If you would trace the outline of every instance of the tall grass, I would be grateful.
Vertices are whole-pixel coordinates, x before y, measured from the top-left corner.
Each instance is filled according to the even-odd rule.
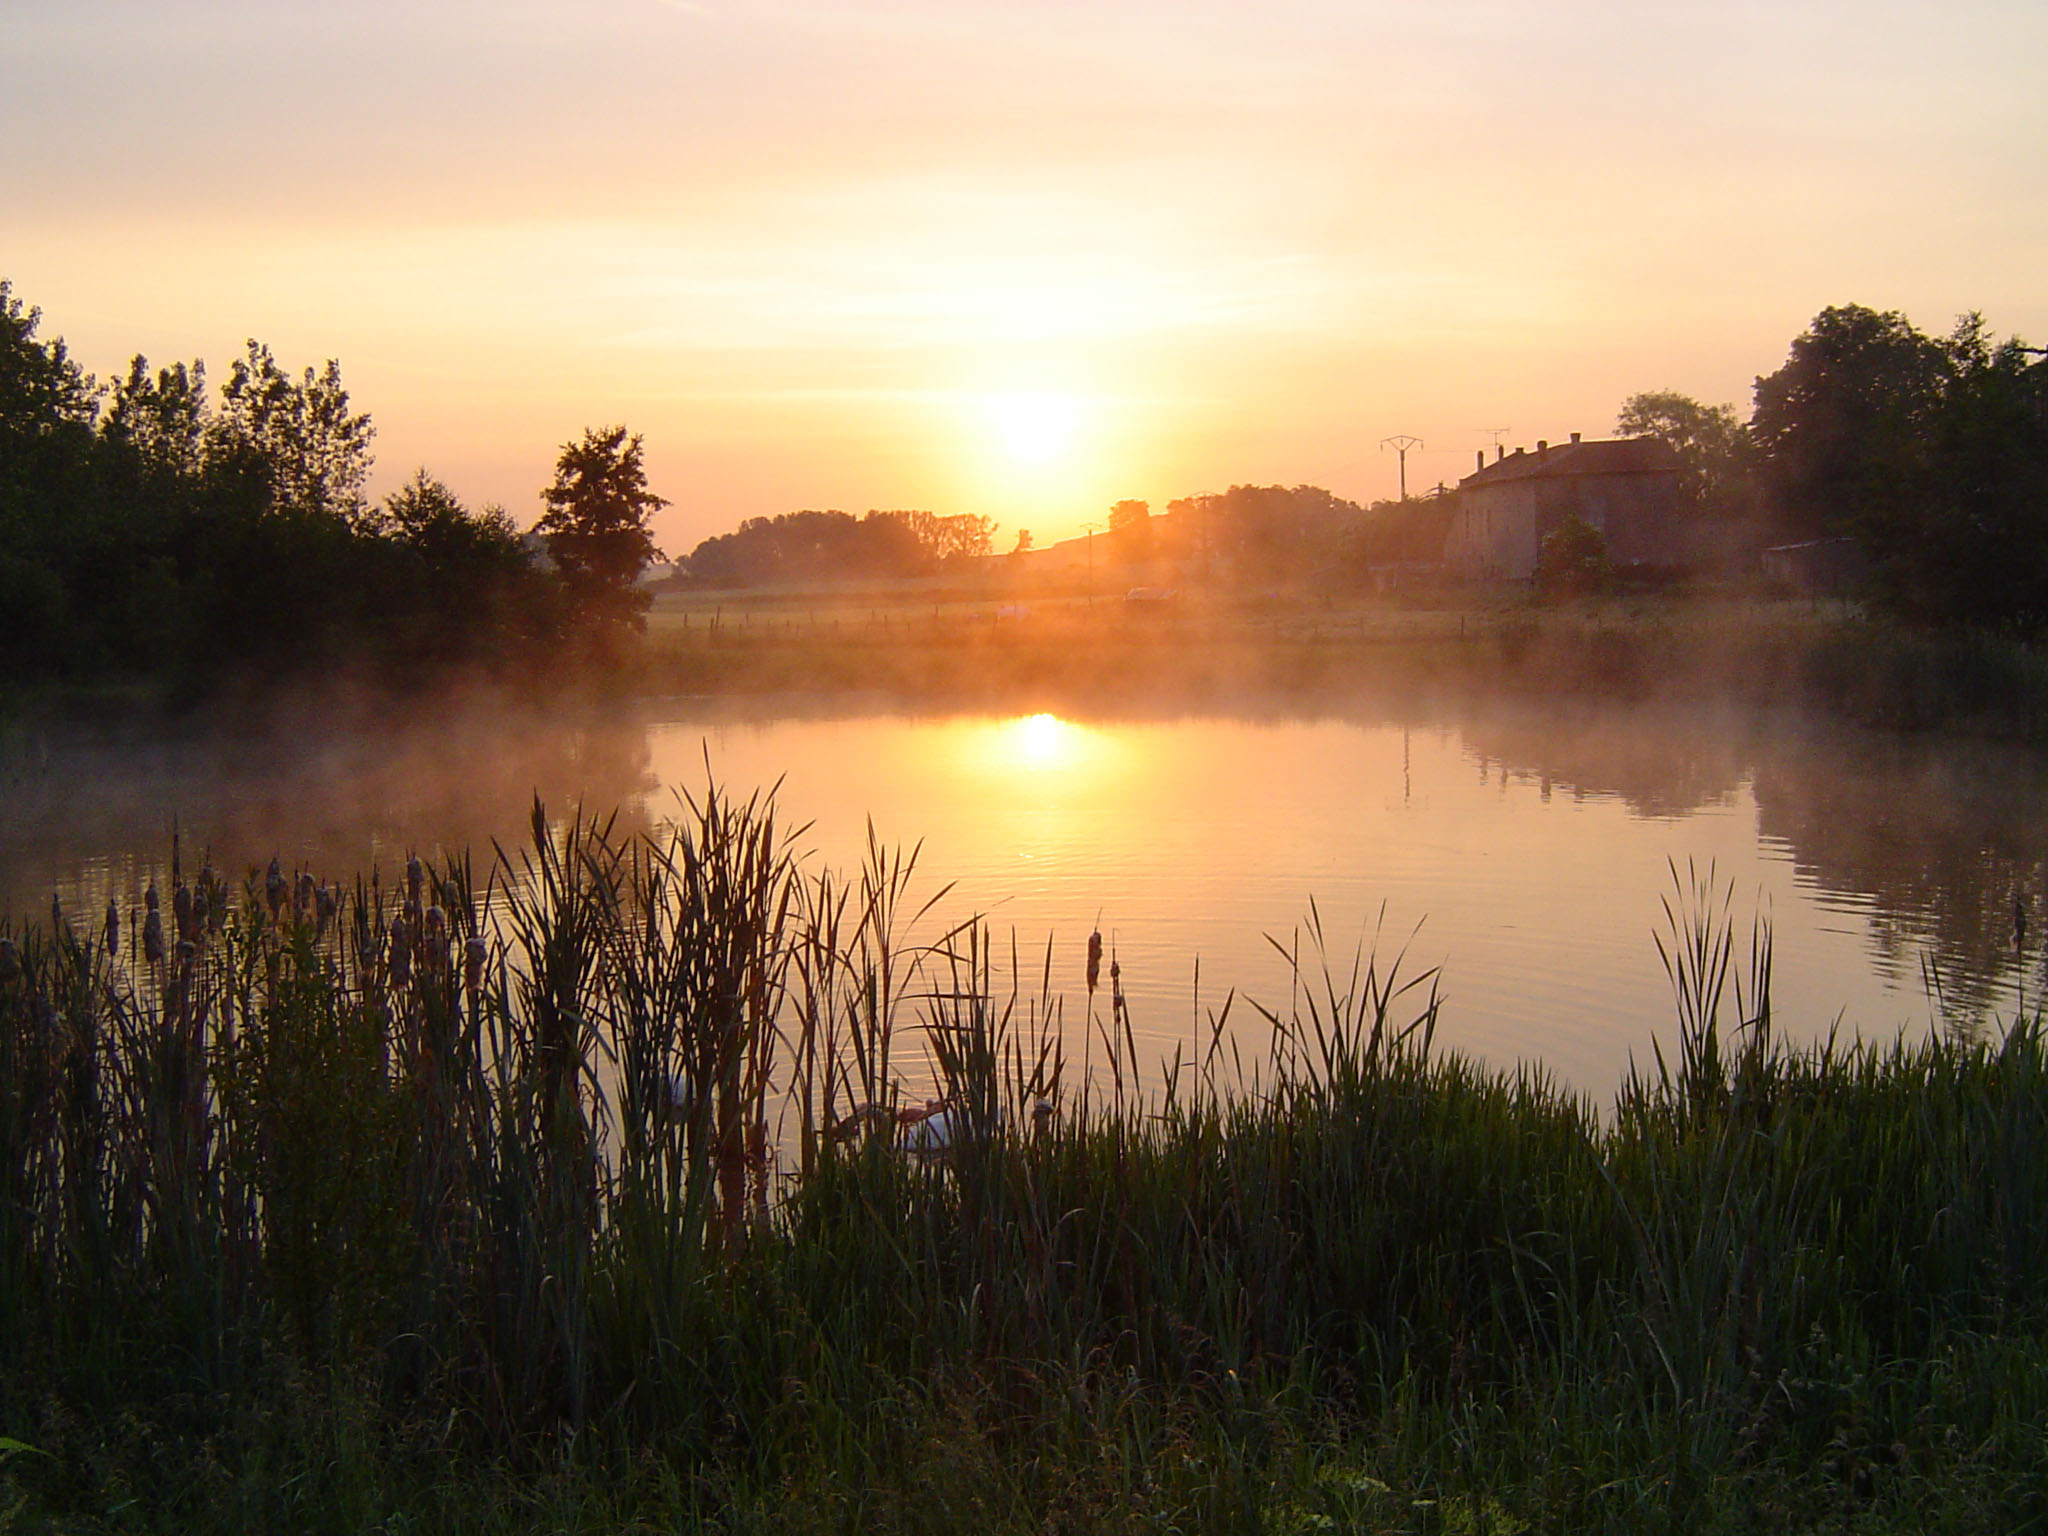
[[[2032,1444],[2048,1418],[2039,1278],[2048,1262],[2048,1068],[2038,1023],[2019,1020],[1999,1038],[1787,1045],[1772,1031],[1768,929],[1755,926],[1741,974],[1734,916],[1711,876],[1679,879],[1660,946],[1674,982],[1679,1037],[1601,1113],[1532,1070],[1502,1075],[1434,1048],[1435,983],[1365,949],[1333,958],[1317,917],[1286,947],[1297,981],[1247,1062],[1222,1013],[1194,1061],[1142,1063],[1113,981],[1092,1084],[1074,1074],[1050,952],[1030,963],[975,924],[920,939],[934,903],[914,895],[916,857],[880,846],[847,878],[793,858],[771,799],[706,790],[658,837],[534,809],[531,841],[478,879],[465,859],[335,886],[277,871],[234,892],[207,870],[149,915],[0,926],[0,1434],[53,1452],[5,1466],[52,1509],[101,1507],[108,1445],[140,1414],[161,1435],[255,1467],[281,1404],[354,1405],[373,1443],[410,1438],[514,1467],[668,1468],[665,1499],[708,1519],[808,1489],[851,1528],[875,1512],[850,1492],[925,1477],[1032,1525],[1064,1505],[1055,1467],[1079,1468],[1090,1499],[1223,1525],[1361,1515],[1398,1466],[1412,1484],[1402,1520],[1682,1518],[1761,1466],[1855,1499],[1966,1421],[1979,1444]],[[2021,1386],[2000,1407],[1955,1384],[1958,1360],[1993,1361]],[[137,1497],[178,1508],[170,1477]]]

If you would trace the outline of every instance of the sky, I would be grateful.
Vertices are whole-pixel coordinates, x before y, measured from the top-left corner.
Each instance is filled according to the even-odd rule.
[[[1422,439],[1406,463],[1411,491],[1469,473],[1477,449],[1607,433],[1628,394],[1667,387],[1747,413],[1752,386],[1826,304],[1898,309],[1932,332],[1977,309],[1997,333],[2048,341],[2048,7],[2037,0],[1632,0],[1444,0],[1431,6],[1335,0],[897,0],[462,0],[0,0],[0,274],[94,372],[202,356],[218,379],[252,336],[294,369],[333,358],[377,429],[378,491],[426,466],[472,504],[497,502],[529,524],[563,443],[615,422],[641,434],[671,554],[751,517],[809,508],[918,508],[996,518],[998,545],[1071,536],[1126,496],[1154,503],[1243,483],[1313,484],[1362,501],[1395,493],[1395,434]]]

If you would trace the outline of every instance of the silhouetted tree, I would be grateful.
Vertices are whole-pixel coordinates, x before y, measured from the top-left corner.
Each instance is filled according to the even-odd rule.
[[[337,361],[330,359],[318,373],[309,366],[296,383],[278,364],[267,346],[251,338],[222,388],[221,406],[207,424],[206,456],[211,471],[235,485],[247,503],[268,514],[335,519],[355,529],[372,515],[364,490],[372,464],[368,446],[375,433],[368,414],[351,414]]]
[[[582,442],[564,444],[553,483],[541,493],[548,510],[537,526],[560,573],[573,608],[595,635],[612,639],[641,630],[651,598],[635,586],[640,575],[660,554],[651,531],[652,514],[669,503],[649,489],[642,461],[642,438],[621,427],[586,430]]]
[[[1897,613],[1927,621],[1983,625],[2034,634],[2048,627],[2048,373],[2016,339],[1994,344],[1979,315],[1965,315],[1947,340],[1928,338],[1899,314],[1851,307],[1825,309],[1795,342],[1785,367],[1759,380],[1752,428],[1772,494],[1793,528],[1854,536],[1870,559],[1873,592]]]
[[[1109,544],[1116,558],[1129,562],[1139,562],[1150,556],[1152,544],[1149,502],[1137,499],[1124,499],[1112,504],[1108,516]]]
[[[1920,333],[1900,314],[1851,305],[1824,309],[1793,343],[1787,362],[1773,374],[1757,378],[1751,427],[1773,503],[1790,530],[1810,536],[1826,533],[1867,533],[1925,499],[1930,487],[1930,427],[1943,398],[1950,363],[1940,343]]]
[[[1748,432],[1730,404],[1708,406],[1676,391],[1640,392],[1626,399],[1618,415],[1615,429],[1624,437],[1655,437],[1670,445],[1679,459],[1680,493],[1688,510],[1716,517],[1740,516],[1752,506],[1752,452]]]

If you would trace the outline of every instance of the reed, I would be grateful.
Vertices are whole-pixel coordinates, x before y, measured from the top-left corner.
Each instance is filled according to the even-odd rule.
[[[871,845],[851,878],[804,865],[766,795],[737,800],[709,787],[654,837],[534,807],[531,841],[478,878],[467,859],[324,886],[311,871],[172,884],[176,942],[144,947],[118,923],[0,923],[0,1505],[88,1528],[124,1502],[132,1525],[375,1524],[513,1529],[662,1521],[726,1528],[1666,1529],[1836,1509],[1873,1522],[2039,1517],[2038,1456],[2047,1447],[2048,1053],[2032,1019],[1990,1037],[1788,1045],[1773,1028],[1768,927],[1752,925],[1745,959],[1725,887],[1676,869],[1665,934],[1678,1037],[1601,1112],[1531,1071],[1502,1075],[1437,1049],[1435,983],[1367,944],[1334,953],[1317,913],[1284,945],[1296,980],[1248,1060],[1223,1008],[1193,1060],[1141,1061],[1114,968],[1092,1084],[1065,1055],[1053,953],[1030,962],[975,923],[932,935],[915,856]]]

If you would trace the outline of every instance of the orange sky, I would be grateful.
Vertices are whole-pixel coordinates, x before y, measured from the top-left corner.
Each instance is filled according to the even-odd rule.
[[[225,364],[253,334],[291,367],[338,356],[356,404],[375,416],[380,489],[425,464],[473,502],[496,500],[530,522],[559,445],[586,426],[622,421],[643,433],[672,551],[752,516],[817,506],[983,512],[1049,543],[1127,495],[1163,501],[1240,481],[1314,483],[1362,500],[1393,492],[1392,433],[1421,436],[1410,487],[1458,477],[1497,427],[1511,444],[1607,430],[1624,395],[1661,386],[1736,405],[1824,304],[1901,308],[1928,330],[1978,307],[1996,330],[2048,340],[2048,8],[2033,0],[1945,4],[1466,0],[1434,5],[1124,0],[856,4],[767,0],[266,4],[0,0],[0,135],[11,150],[0,212],[0,274],[102,375],[137,351]]]

